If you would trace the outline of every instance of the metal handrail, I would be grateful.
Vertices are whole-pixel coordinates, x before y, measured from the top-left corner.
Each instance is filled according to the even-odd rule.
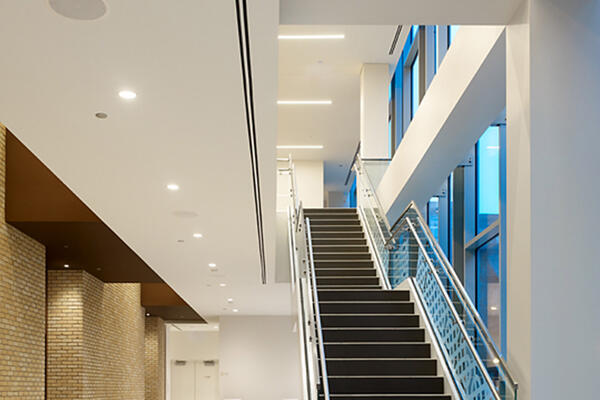
[[[326,365],[324,345],[322,331],[320,309],[319,303],[315,269],[310,224],[309,218],[306,218],[305,222],[308,245],[310,266],[309,270],[311,275],[313,294],[313,306],[315,311],[316,327],[318,336],[321,367],[321,380],[322,380],[324,396],[325,400],[330,400],[328,377]]]
[[[409,217],[406,217],[405,220],[415,239],[423,255],[435,281],[439,287],[443,295],[443,297],[452,313],[461,332],[466,339],[469,349],[475,358],[478,366],[481,370],[487,383],[492,390],[495,399],[500,400],[501,399],[497,392],[489,374],[472,342],[468,339],[469,337],[468,333],[453,304],[445,289],[433,264],[412,223]],[[463,391],[462,386],[458,385],[461,392]]]
[[[491,336],[479,314],[455,272],[452,266],[427,225],[420,211],[414,202],[411,202],[394,225],[397,226],[401,221],[409,217],[404,217],[409,210],[415,211],[417,215],[417,222],[425,234],[428,240],[432,245],[436,257],[440,262],[445,274],[449,277],[452,284],[460,298],[460,300],[473,318],[477,330],[494,357],[494,361],[500,368],[502,372],[513,389],[518,389],[518,384],[514,379],[507,366],[504,360],[500,355]],[[397,235],[400,230],[398,229],[393,232],[388,242]]]

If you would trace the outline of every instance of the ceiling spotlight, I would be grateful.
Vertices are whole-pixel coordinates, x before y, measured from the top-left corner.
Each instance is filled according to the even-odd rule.
[[[330,105],[332,104],[332,100],[279,100],[278,99],[277,104],[282,105]]]
[[[204,236],[200,233],[194,233],[193,236],[195,238],[201,238]]]
[[[210,263],[207,265],[211,268],[215,268],[218,266],[214,263]]]
[[[240,312],[238,311],[240,310],[236,309],[231,310],[235,313]]]
[[[323,149],[324,146],[322,145],[277,145],[277,149]]]
[[[68,264],[64,264],[64,268],[68,268],[71,266]]]
[[[278,35],[278,39],[283,40],[317,40],[322,39],[320,40],[335,39],[342,39],[346,38],[344,34],[301,34],[299,35]]]
[[[134,92],[129,90],[122,90],[119,92],[119,96],[124,99],[127,100],[132,100],[136,98],[137,96],[138,95]]]
[[[220,283],[219,286],[221,287],[225,287],[228,285],[225,283]]]
[[[172,183],[171,183],[167,185],[167,189],[171,191],[178,191],[179,189],[179,185]]]

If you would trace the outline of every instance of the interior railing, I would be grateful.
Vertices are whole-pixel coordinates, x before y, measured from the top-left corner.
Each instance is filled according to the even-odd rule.
[[[507,367],[479,314],[415,204],[411,203],[394,225],[390,226],[362,161],[357,157],[354,166],[357,178],[357,188],[358,208],[377,256],[377,261],[383,269],[392,289],[396,288],[406,280],[411,280],[431,326],[455,385],[462,399],[478,399],[516,400],[518,386]]]
[[[326,360],[324,356],[324,344],[323,340],[315,270],[310,227],[310,222],[304,215],[302,204],[297,197],[294,165],[290,156],[288,160],[288,168],[278,168],[279,174],[289,174],[288,234],[290,251],[290,272],[292,285],[292,293],[298,316],[298,330],[301,346],[301,361],[304,368],[302,372],[304,399],[318,400],[321,393],[326,400],[330,400]]]

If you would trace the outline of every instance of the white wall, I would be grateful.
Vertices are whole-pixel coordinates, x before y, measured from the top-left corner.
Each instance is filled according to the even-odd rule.
[[[362,66],[360,77],[360,138],[361,142],[360,146],[360,154],[362,158],[385,158],[389,157],[389,137],[388,130],[389,108],[389,92],[390,76],[388,64],[379,64],[369,63]]]
[[[419,204],[424,204],[457,165],[463,161],[468,151],[487,128],[504,109],[506,80],[505,63],[505,42],[503,26],[462,26],[441,65],[404,136],[377,190],[381,203],[391,219],[395,220],[412,199]]]
[[[310,161],[294,160],[294,163],[296,172],[297,192],[300,200],[302,201],[304,208],[322,208],[324,204],[324,168],[323,161]]]
[[[525,400],[598,399],[598,373],[600,362],[600,247],[598,243],[599,209],[600,136],[598,132],[600,125],[600,0],[526,0],[527,6],[508,28],[507,89],[507,175],[508,339],[509,363],[517,371],[521,389],[519,398]]]
[[[301,399],[301,372],[298,351],[298,335],[292,331],[293,323],[291,317],[221,317],[220,324],[220,336],[221,394],[224,399],[259,400]]]

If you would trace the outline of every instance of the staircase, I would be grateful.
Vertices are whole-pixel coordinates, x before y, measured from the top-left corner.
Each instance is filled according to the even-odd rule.
[[[432,348],[425,340],[425,331],[410,299],[409,291],[397,290],[391,291],[382,289],[356,209],[305,209],[304,214],[310,220],[316,277],[330,395],[332,400],[450,400],[451,396],[444,393],[444,378],[437,369],[437,361],[432,358]]]

